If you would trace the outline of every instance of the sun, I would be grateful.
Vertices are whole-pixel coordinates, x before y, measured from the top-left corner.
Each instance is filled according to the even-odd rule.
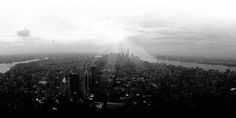
[[[98,29],[98,33],[99,32],[101,39],[102,37],[104,41],[108,48],[105,49],[107,49],[111,52],[119,52],[121,51],[123,47],[122,46],[126,43],[127,35],[128,37],[127,33],[128,34],[126,30],[123,28],[116,25],[118,24],[106,24],[104,25]]]
[[[111,43],[113,44],[117,44],[121,43],[125,40],[126,36],[124,31],[120,29],[108,29],[104,34],[104,36],[106,39],[107,40]]]

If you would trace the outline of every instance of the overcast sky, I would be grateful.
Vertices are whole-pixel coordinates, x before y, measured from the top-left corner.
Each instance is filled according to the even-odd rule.
[[[4,0],[0,0],[0,54],[24,53],[45,52],[66,52],[95,51],[100,53],[108,51],[116,51],[120,49],[128,48],[134,53],[146,53],[150,54],[157,53],[165,54],[207,56],[236,57],[236,2],[232,0],[165,0],[161,1],[157,0]]]

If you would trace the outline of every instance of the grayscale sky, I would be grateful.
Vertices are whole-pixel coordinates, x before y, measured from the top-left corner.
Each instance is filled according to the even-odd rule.
[[[163,1],[155,0],[4,0],[0,0],[0,55],[4,54],[25,53],[54,52],[96,52],[101,53],[111,51],[117,51],[128,48],[134,53],[147,54],[154,54],[154,53],[189,56],[232,57],[236,57],[236,1],[232,0],[161,0]]]

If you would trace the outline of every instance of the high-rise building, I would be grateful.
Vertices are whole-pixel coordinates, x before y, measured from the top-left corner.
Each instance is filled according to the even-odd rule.
[[[69,79],[70,80],[63,79],[61,83],[61,91],[64,96],[66,92],[64,88],[64,84],[66,85],[69,86],[67,93],[70,93],[71,95],[71,97],[75,98],[80,97],[78,98],[86,99],[88,95],[92,93],[93,94],[97,84],[99,83],[97,77],[98,79],[98,75],[96,73],[96,67],[94,66],[91,67],[89,64],[90,68],[91,69],[86,68],[84,64],[84,72],[81,77],[79,74],[75,73],[70,74]],[[64,83],[69,83],[67,84]]]
[[[85,86],[84,87],[85,91],[84,89],[84,93],[86,93],[86,95],[91,94],[89,93],[93,93],[94,89],[95,87],[96,89],[96,84],[97,80],[96,75],[97,77],[96,72],[96,68],[97,67],[93,66],[89,68],[91,69],[89,70],[85,70],[84,73],[84,80],[80,81],[83,83],[84,83]],[[83,86],[82,84],[81,86]]]
[[[72,96],[75,96],[85,99],[89,93],[90,85],[89,87],[90,79],[89,73],[87,70],[84,72],[84,76],[81,76],[80,78],[79,74],[71,74],[70,77],[70,89]]]
[[[90,78],[88,70],[85,70],[84,75],[85,80],[85,84],[86,94],[89,94],[90,87],[89,84]]]
[[[68,91],[68,83],[65,77],[64,77],[61,82],[60,88],[61,90],[62,95],[65,96],[67,95]]]
[[[93,65],[90,69],[90,74],[89,87],[91,91],[94,91],[95,88],[97,83],[99,82],[97,81],[99,81],[97,76],[98,76],[96,73],[96,67],[94,66]]]
[[[127,53],[126,56],[129,57],[129,49],[127,49]]]
[[[71,75],[70,73],[70,90],[72,95],[78,95],[79,93],[80,79],[80,78],[79,74],[72,73]]]
[[[86,86],[87,88],[87,85],[86,81],[87,83],[87,78],[86,77],[82,77],[81,79],[80,77],[79,84],[79,93],[80,97],[83,97],[81,98],[85,99],[87,95],[87,91]]]

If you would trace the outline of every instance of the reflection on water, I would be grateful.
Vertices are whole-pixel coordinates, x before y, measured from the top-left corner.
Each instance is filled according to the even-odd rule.
[[[12,67],[16,65],[16,64],[27,63],[33,62],[40,61],[40,59],[33,59],[31,60],[22,61],[18,62],[8,63],[1,63],[0,66],[0,73],[4,73],[10,70],[11,68]]]
[[[224,72],[225,70],[230,69],[232,71],[236,71],[236,67],[232,67],[221,65],[215,65],[207,64],[203,64],[188,62],[173,61],[165,60],[159,60],[156,62],[161,63],[163,63],[171,65],[181,66],[188,67],[198,67],[206,70],[213,69],[217,70],[222,71]]]
[[[202,64],[190,62],[173,61],[171,59],[171,61],[169,60],[157,60],[153,58],[145,58],[144,60],[148,61],[152,63],[163,63],[169,65],[181,66],[190,68],[194,67],[194,68],[196,67],[201,68],[205,70],[214,69],[214,70],[218,70],[223,72],[228,69],[232,70],[230,71],[235,71],[236,73],[236,67],[232,67],[221,65],[216,65],[206,64]]]

